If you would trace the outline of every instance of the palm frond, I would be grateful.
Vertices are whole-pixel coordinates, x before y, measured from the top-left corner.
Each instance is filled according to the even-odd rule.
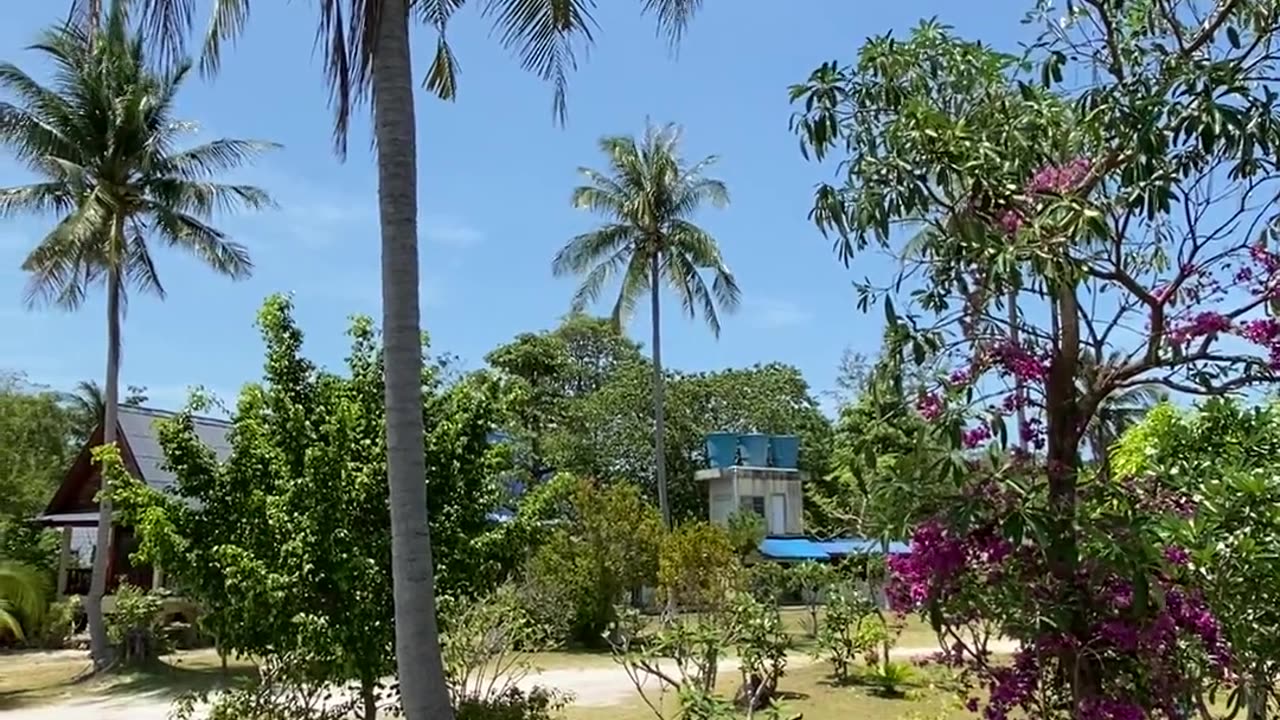
[[[205,224],[195,217],[166,208],[153,207],[150,213],[153,223],[153,227],[170,246],[184,250],[198,259],[214,271],[234,279],[243,279],[251,274],[253,266],[247,251],[242,245],[229,241],[222,232]]]
[[[717,305],[696,267],[685,254],[669,253],[664,256],[664,267],[667,277],[667,285],[675,290],[685,312],[691,318],[695,318],[700,311],[716,339],[720,336],[721,326],[717,311]]]
[[[68,212],[74,207],[75,199],[62,183],[37,183],[20,187],[0,188],[0,217],[8,217],[22,213],[38,214],[52,212]]]
[[[741,293],[733,274],[723,259],[717,244],[713,237],[702,228],[683,220],[673,222],[670,232],[670,252],[687,258],[692,265],[700,270],[710,270],[713,274],[712,292],[719,307],[728,312],[734,312],[739,306]]]
[[[166,174],[178,178],[189,180],[208,178],[222,172],[239,168],[266,152],[281,148],[280,144],[259,141],[228,139],[220,139],[176,153],[164,159],[165,167],[160,169]]]
[[[150,184],[148,196],[152,199],[143,205],[146,212],[153,212],[162,208],[172,212],[190,213],[207,218],[217,212],[235,212],[243,210],[260,210],[273,208],[276,204],[267,192],[254,186],[225,184],[180,180],[173,177],[155,179]]]
[[[606,259],[595,265],[586,275],[576,291],[571,302],[571,311],[577,313],[585,311],[587,307],[597,301],[605,285],[621,270],[626,266],[630,258],[629,248],[624,247],[618,250]]]
[[[625,194],[601,187],[591,186],[581,186],[575,188],[571,196],[571,203],[573,207],[587,210],[621,220],[625,220],[628,216],[628,210],[629,200]]]
[[[608,257],[634,243],[636,236],[635,228],[631,225],[618,223],[605,226],[594,231],[576,236],[557,253],[552,262],[552,271],[555,276],[586,273],[604,258]]]
[[[434,27],[437,35],[437,47],[423,87],[443,100],[454,100],[457,94],[457,79],[461,71],[459,63],[448,41],[448,26],[453,14],[465,5],[465,0],[419,0],[414,4],[421,20]]]
[[[553,88],[552,117],[561,126],[567,121],[567,96],[568,74],[577,69],[577,43],[587,46],[594,42],[593,29],[597,27],[591,13],[595,4],[593,0],[486,0],[483,6],[484,15],[492,18],[502,46],[518,56],[522,68],[551,83]]]
[[[28,566],[11,563],[0,564],[0,628],[11,633],[20,641],[25,639],[25,631],[38,627],[43,618],[46,606],[47,584],[39,572]]]
[[[702,7],[702,0],[645,0],[643,7],[645,12],[655,13],[658,21],[658,28],[661,33],[665,31],[669,43],[673,49],[679,44],[693,17]]]
[[[140,227],[136,222],[130,231],[126,252],[124,283],[126,287],[134,287],[144,292],[153,294],[161,299],[166,298],[166,291],[159,277],[158,272]]]
[[[630,319],[639,300],[651,286],[650,257],[644,253],[633,253],[628,260],[626,269],[623,274],[620,291],[611,313],[611,318],[615,328],[622,329]]]
[[[77,309],[83,301],[89,286],[102,276],[102,270],[111,264],[112,250],[109,245],[111,211],[101,195],[96,192],[81,201],[76,210],[63,219],[25,259],[21,268],[30,274],[25,295],[28,306],[48,304],[70,310]]]
[[[223,44],[235,40],[243,31],[249,19],[249,0],[216,0],[205,35],[200,60],[200,72],[209,77],[220,69]]]
[[[365,0],[319,0],[320,20],[317,26],[315,42],[321,48],[329,94],[329,102],[334,118],[333,138],[335,151],[343,158],[346,154],[350,118],[354,109],[369,99],[371,90],[373,53],[379,21],[378,12],[382,6],[380,2]]]

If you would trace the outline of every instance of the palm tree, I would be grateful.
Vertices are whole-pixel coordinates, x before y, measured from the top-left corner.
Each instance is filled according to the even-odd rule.
[[[1109,471],[1108,450],[1128,429],[1142,420],[1152,407],[1168,400],[1168,394],[1155,384],[1138,384],[1112,393],[1106,397],[1095,411],[1085,428],[1084,434],[1094,461],[1098,463],[1100,471],[1105,475]],[[1101,371],[1109,367],[1116,367],[1124,363],[1123,353],[1114,352],[1105,364],[1099,365],[1095,353],[1085,350],[1080,355],[1079,381],[1082,391],[1096,386]]]
[[[29,566],[12,563],[0,563],[0,638],[9,638],[23,643],[29,634],[40,626],[47,604],[47,591],[46,582],[39,572]]]
[[[270,206],[268,194],[254,187],[210,182],[218,172],[238,167],[272,145],[228,138],[180,151],[173,146],[189,125],[172,118],[174,99],[191,66],[184,61],[162,75],[150,70],[142,39],[129,34],[122,0],[116,0],[94,42],[82,27],[68,26],[47,30],[33,48],[54,64],[54,78],[45,86],[11,63],[0,64],[0,88],[16,100],[0,104],[0,142],[42,179],[34,184],[0,189],[0,218],[24,212],[57,214],[60,220],[22,263],[30,275],[26,298],[31,305],[50,304],[67,310],[80,307],[92,286],[105,285],[107,313],[107,367],[103,395],[104,445],[116,440],[121,322],[130,289],[165,296],[148,240],[153,239],[197,257],[217,273],[236,279],[248,276],[252,267],[247,251],[209,223],[213,212]],[[109,650],[101,611],[111,539],[111,501],[103,493],[91,587],[86,603],[95,668],[106,667]]]
[[[106,395],[101,385],[96,380],[83,380],[76,384],[74,391],[63,394],[66,403],[75,419],[81,437],[87,442],[93,432],[103,420],[105,415]],[[131,385],[126,388],[128,394],[118,402],[122,406],[139,406],[147,402],[146,388]]]
[[[732,273],[724,262],[714,238],[690,219],[705,202],[721,208],[729,202],[725,183],[701,174],[718,159],[714,155],[688,166],[679,155],[680,129],[673,124],[658,128],[650,125],[640,143],[628,136],[603,137],[599,145],[611,164],[608,174],[587,168],[578,169],[590,184],[574,189],[571,204],[607,217],[605,226],[573,238],[556,254],[551,267],[555,275],[575,274],[584,277],[572,301],[576,311],[597,300],[607,283],[620,276],[620,288],[611,316],[618,328],[627,322],[644,293],[649,295],[652,326],[655,438],[655,477],[660,508],[668,528],[672,523],[667,493],[664,450],[664,378],[661,359],[660,291],[663,284],[673,290],[690,318],[700,312],[716,337],[720,332],[718,312],[735,310],[741,294]],[[700,272],[708,270],[714,278],[709,289]]]
[[[436,29],[438,43],[424,85],[439,98],[451,100],[456,97],[458,65],[446,34],[451,18],[468,0],[321,0],[317,26],[334,113],[335,149],[345,156],[349,116],[359,103],[371,94],[377,154],[383,297],[383,325],[389,494],[392,511],[392,553],[396,622],[396,652],[402,710],[407,720],[450,720],[452,714],[439,651],[426,501],[421,385],[421,329],[418,284],[416,134],[409,29],[410,12]],[[567,75],[576,67],[576,45],[592,43],[594,0],[486,0],[480,8],[493,21],[502,45],[519,56],[522,67],[553,83],[553,115],[562,122],[566,116]],[[192,25],[191,0],[133,0],[142,15],[140,26],[176,53]],[[205,33],[201,69],[209,74],[218,70],[222,46],[239,34],[248,21],[250,0],[212,0],[211,22]],[[640,0],[643,10],[654,14],[674,46],[703,0]],[[73,0],[75,5],[89,7],[101,0]]]

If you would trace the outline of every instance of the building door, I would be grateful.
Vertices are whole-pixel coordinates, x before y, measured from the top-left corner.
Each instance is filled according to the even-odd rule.
[[[771,535],[783,535],[787,534],[786,494],[777,493],[770,496],[769,501],[769,521],[768,530]]]

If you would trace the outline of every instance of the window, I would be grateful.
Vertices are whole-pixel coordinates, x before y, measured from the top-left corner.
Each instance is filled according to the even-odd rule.
[[[765,518],[765,498],[762,496],[741,496],[739,499],[739,510],[743,512],[752,512],[762,518]]]

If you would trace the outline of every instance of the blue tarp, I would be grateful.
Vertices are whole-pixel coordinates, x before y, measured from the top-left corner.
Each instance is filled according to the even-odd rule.
[[[760,554],[773,560],[829,560],[842,556],[861,554],[879,554],[882,550],[880,541],[860,538],[851,538],[820,540],[814,538],[794,537],[766,537],[759,545]],[[909,552],[909,545],[899,542],[890,542],[889,547],[889,554],[905,554]]]

